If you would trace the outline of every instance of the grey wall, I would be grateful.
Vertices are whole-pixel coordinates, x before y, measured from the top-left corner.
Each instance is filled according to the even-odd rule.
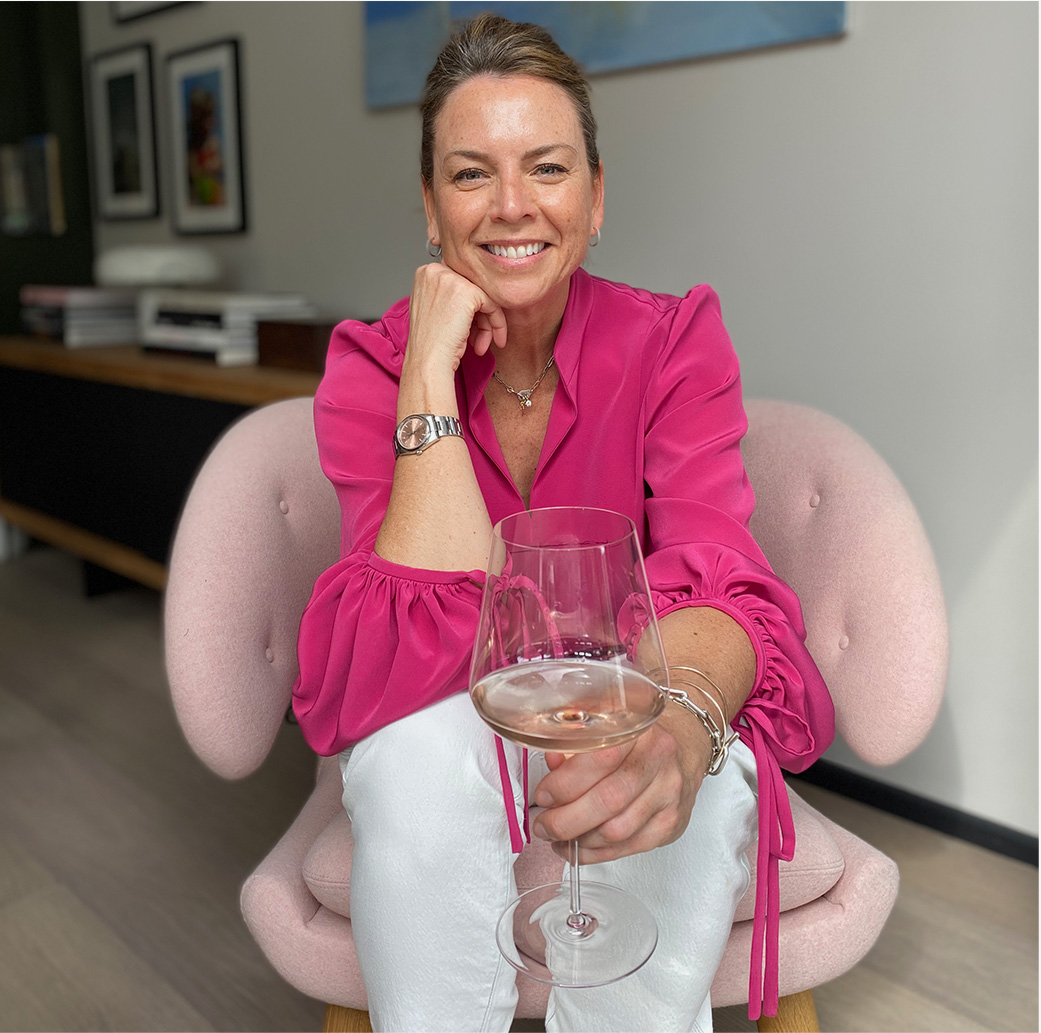
[[[850,32],[839,40],[599,77],[592,80],[608,186],[604,241],[589,260],[591,272],[678,294],[700,281],[714,284],[743,364],[746,394],[804,402],[838,415],[864,435],[895,468],[920,510],[941,568],[952,624],[952,669],[943,711],[928,741],[906,762],[884,771],[868,770],[839,743],[829,758],[925,796],[1027,832],[1037,834],[1038,156],[1037,6],[1030,3],[852,3]],[[250,233],[204,239],[226,262],[233,287],[300,291],[340,315],[377,314],[409,289],[411,271],[426,258],[417,169],[418,117],[413,108],[368,113],[362,98],[362,8],[357,3],[207,3],[184,6],[120,27],[104,2],[81,7],[85,53],[147,39],[156,47],[159,108],[165,103],[164,54],[228,34],[242,39]],[[175,239],[165,217],[136,224],[97,223],[98,247]],[[159,125],[161,172],[168,170],[169,125]]]

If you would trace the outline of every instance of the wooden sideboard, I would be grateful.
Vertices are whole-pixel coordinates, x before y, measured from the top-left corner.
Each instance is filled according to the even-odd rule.
[[[30,337],[0,337],[0,517],[35,538],[74,553],[89,563],[159,590],[165,586],[167,556],[183,501],[196,471],[215,440],[229,424],[251,408],[289,397],[313,395],[321,378],[316,373],[261,367],[219,367],[209,358],[153,352],[133,345],[69,350],[60,344]]]

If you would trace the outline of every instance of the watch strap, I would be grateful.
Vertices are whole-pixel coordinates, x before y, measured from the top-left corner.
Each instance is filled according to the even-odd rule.
[[[395,431],[393,442],[396,456],[407,455],[418,455],[431,445],[443,437],[452,436],[463,437],[461,422],[455,417],[425,413],[407,415],[398,425]],[[400,441],[400,432],[405,424],[416,419],[422,419],[426,424],[429,432],[427,436],[419,446],[414,448],[405,448]]]

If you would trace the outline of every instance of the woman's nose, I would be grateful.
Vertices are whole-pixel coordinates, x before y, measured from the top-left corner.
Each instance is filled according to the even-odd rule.
[[[504,174],[499,177],[495,217],[508,221],[515,222],[533,214],[535,207],[534,192],[522,174]]]

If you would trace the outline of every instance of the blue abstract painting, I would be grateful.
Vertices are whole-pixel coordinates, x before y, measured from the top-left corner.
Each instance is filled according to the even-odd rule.
[[[539,23],[551,33],[563,49],[592,74],[837,36],[846,30],[846,2],[660,2],[633,0],[622,2],[461,2],[450,0],[417,2],[386,1],[365,3],[366,100],[371,108],[415,103],[419,99],[426,74],[455,25],[485,11],[495,11],[513,20]]]

